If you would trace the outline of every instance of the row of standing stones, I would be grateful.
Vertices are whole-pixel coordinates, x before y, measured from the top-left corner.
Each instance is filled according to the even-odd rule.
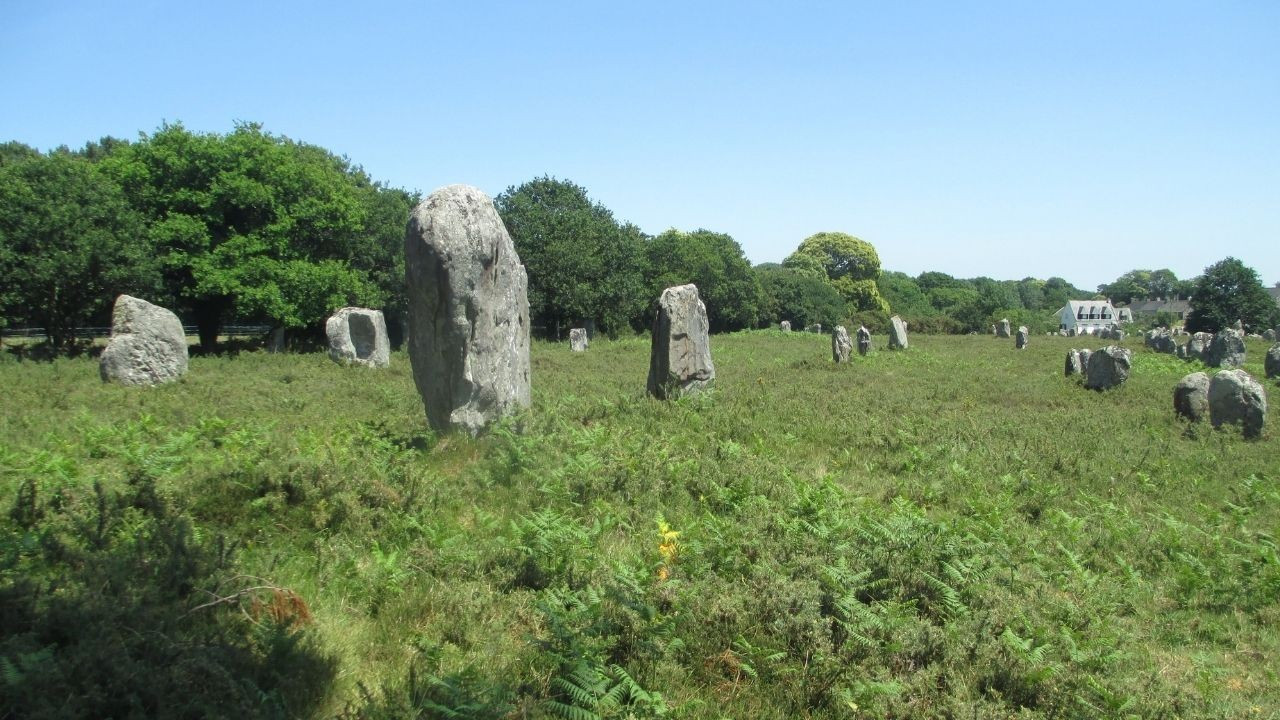
[[[440,431],[458,429],[475,434],[496,420],[530,405],[530,329],[526,274],[511,239],[488,196],[474,187],[456,184],[433,192],[414,209],[405,236],[410,356],[414,380],[432,427]],[[187,343],[180,321],[170,310],[124,294],[117,299],[113,313],[112,337],[99,362],[103,380],[137,387],[173,381],[187,371]],[[667,288],[661,295],[653,323],[647,392],[663,399],[712,388],[716,372],[710,355],[708,315],[695,285]],[[1207,413],[1214,425],[1242,422],[1248,435],[1257,435],[1265,418],[1265,392],[1246,372],[1220,373],[1211,381],[1202,373],[1189,374],[1175,390],[1175,405],[1183,415],[1196,420]],[[330,357],[337,362],[379,368],[389,364],[389,344],[383,314],[376,310],[348,307],[335,312],[326,322]],[[1148,333],[1147,346],[1222,367],[1236,367],[1244,361],[1243,333],[1232,328],[1212,336],[1199,332],[1181,347],[1166,333]],[[1071,350],[1067,355],[1066,375],[1083,375],[1085,388],[1103,390],[1123,384],[1130,372],[1131,351],[1111,345],[1096,352]],[[833,360],[847,363],[854,346],[845,327],[837,326],[831,335]],[[888,348],[908,348],[906,322],[892,316]],[[572,351],[586,351],[589,336],[585,328],[574,328],[569,336]],[[1266,377],[1280,376],[1280,344],[1267,353]],[[860,326],[855,345],[862,356],[871,351],[871,332]],[[1026,326],[1017,328],[1016,348],[1026,348],[1029,335]],[[1007,318],[992,330],[998,337],[1011,337]],[[1204,384],[1204,403],[1195,392]],[[788,333],[791,323],[784,321],[780,328]]]
[[[433,192],[414,209],[405,233],[410,358],[415,385],[423,401],[429,424],[438,431],[461,430],[474,435],[493,422],[530,405],[530,329],[526,274],[509,235],[489,197],[474,187],[456,184]],[[174,381],[188,370],[186,335],[177,316],[167,309],[124,294],[114,303],[112,337],[100,360],[102,380],[132,386],[149,386]],[[654,320],[648,392],[663,399],[706,389],[714,385],[715,369],[710,357],[708,313],[693,284],[665,289]],[[330,358],[339,363],[377,368],[389,365],[390,347],[383,314],[378,310],[350,307],[338,310],[326,322]],[[589,343],[586,328],[574,328],[570,337],[572,350],[584,351]]]
[[[1254,438],[1260,436],[1265,424],[1267,405],[1265,388],[1239,366],[1246,360],[1242,331],[1230,327],[1215,334],[1196,333],[1186,345],[1178,346],[1168,330],[1156,330],[1148,333],[1145,340],[1148,347],[1159,353],[1170,353],[1186,359],[1198,359],[1207,365],[1224,369],[1211,377],[1206,372],[1194,372],[1183,377],[1173,389],[1173,406],[1176,414],[1194,423],[1207,418],[1215,428],[1227,424],[1241,424],[1245,437]],[[1131,351],[1117,346],[1110,346],[1097,351],[1071,349],[1067,354],[1064,371],[1067,376],[1082,375],[1087,389],[1105,390],[1122,384],[1128,377],[1131,364]],[[1266,379],[1280,378],[1280,342],[1266,353],[1264,368]]]

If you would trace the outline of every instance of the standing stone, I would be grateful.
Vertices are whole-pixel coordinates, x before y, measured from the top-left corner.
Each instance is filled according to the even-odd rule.
[[[188,350],[185,332],[177,316],[169,310],[132,296],[121,294],[115,301],[112,318],[112,336],[100,359],[100,376],[104,382],[114,382],[128,386],[150,386],[170,382],[185,374],[188,368]]]
[[[779,326],[782,333],[786,334],[791,332],[791,323],[785,320],[781,321]]]
[[[1166,329],[1161,328],[1152,331],[1147,343],[1152,350],[1157,353],[1168,354],[1175,354],[1177,350],[1177,343],[1171,332]]]
[[[1264,360],[1264,371],[1266,379],[1280,378],[1280,342],[1270,348],[1267,353]]]
[[[1277,332],[1273,329],[1266,329],[1262,335],[1263,339],[1269,342],[1275,342],[1277,339]]]
[[[329,357],[336,363],[359,365],[372,368],[386,368],[389,364],[390,344],[382,311],[355,307],[343,307],[326,320],[326,332],[329,344]]]
[[[1068,351],[1065,358],[1064,375],[1069,377],[1083,373],[1083,368],[1080,351],[1073,348]]]
[[[1187,343],[1187,358],[1203,361],[1210,343],[1213,337],[1212,333],[1202,332],[1197,332],[1191,336]]]
[[[1092,355],[1092,350],[1086,348],[1080,350],[1081,373],[1087,373],[1089,361]]]
[[[1118,327],[1111,328],[1111,336],[1113,340],[1120,341],[1124,341],[1126,334],[1122,329]]]
[[[405,243],[409,317],[409,349],[415,383],[425,405],[429,422],[436,431],[460,428],[474,435],[491,423],[530,405],[530,329],[526,274],[507,231],[488,196],[475,187],[454,184],[435,191],[416,206],[408,224]]]
[[[814,324],[812,327],[812,331],[816,334],[822,334],[822,324]]]
[[[890,318],[891,327],[890,328],[888,347],[892,350],[907,349],[908,345],[907,327],[905,322],[899,316],[895,315]]]
[[[1177,346],[1175,353],[1175,355],[1177,358],[1185,360],[1190,359],[1190,357],[1187,344],[1182,344]]]
[[[1015,349],[1025,349],[1027,346],[1029,338],[1029,330],[1024,326],[1020,326],[1018,329],[1015,342]]]
[[[846,363],[849,361],[852,349],[852,343],[845,327],[841,326],[836,326],[831,336],[833,359],[834,363]]]
[[[1187,375],[1181,379],[1175,387],[1173,397],[1174,411],[1180,416],[1193,422],[1199,421],[1209,414],[1209,396],[1210,378],[1205,372],[1196,372]]]
[[[584,352],[588,349],[589,341],[588,332],[586,328],[574,328],[570,330],[570,339],[571,351],[576,352]]]
[[[1257,437],[1263,429],[1266,415],[1266,400],[1264,388],[1244,370],[1223,370],[1213,377],[1209,386],[1209,407],[1211,424],[1216,428],[1224,424],[1242,424],[1245,437]]]
[[[992,326],[991,324],[991,334],[994,336],[998,335],[997,334],[997,326],[993,324]]]
[[[1085,372],[1085,387],[1089,389],[1104,390],[1121,385],[1126,381],[1129,375],[1131,364],[1131,351],[1117,346],[1107,346],[1091,354],[1087,363],[1087,368]]]
[[[861,356],[866,356],[872,347],[871,332],[864,326],[860,326],[856,333],[857,345],[858,351]]]
[[[1001,320],[997,327],[997,337],[1007,339],[1011,337],[1010,321],[1006,318]]]
[[[709,344],[709,326],[705,307],[694,284],[689,284],[664,289],[652,327],[650,368],[647,385],[649,393],[660,399],[695,393],[713,386],[715,375]]]
[[[1212,339],[1205,351],[1203,358],[1205,363],[1212,367],[1234,368],[1243,365],[1245,361],[1246,349],[1242,332],[1230,329],[1224,329],[1213,335]]]
[[[1243,333],[1244,331],[1244,327],[1241,319],[1238,318],[1232,327],[1236,332]]]

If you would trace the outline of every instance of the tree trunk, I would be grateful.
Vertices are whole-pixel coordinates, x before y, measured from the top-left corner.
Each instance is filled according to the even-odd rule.
[[[196,302],[193,306],[194,319],[198,329],[199,343],[201,350],[207,353],[215,352],[217,345],[217,338],[220,333],[224,313],[228,303],[224,298],[207,298]]]

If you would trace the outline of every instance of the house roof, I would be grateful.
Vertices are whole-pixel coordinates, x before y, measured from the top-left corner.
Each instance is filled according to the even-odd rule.
[[[1179,313],[1184,313],[1188,312],[1190,308],[1188,300],[1180,299],[1147,299],[1134,299],[1130,306],[1134,313],[1154,313],[1165,311]]]
[[[1103,308],[1112,308],[1111,303],[1105,300],[1068,300],[1067,305],[1063,309],[1070,308],[1072,315],[1078,315],[1083,307],[1086,314],[1100,314]]]

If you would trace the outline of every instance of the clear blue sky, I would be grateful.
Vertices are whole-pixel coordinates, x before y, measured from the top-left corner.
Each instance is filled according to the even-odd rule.
[[[1169,267],[1184,278],[1231,254],[1258,270],[1264,283],[1280,282],[1280,1],[1249,2],[714,3],[467,3],[73,2],[7,0],[0,7],[0,71],[5,79],[0,140],[16,139],[46,150],[111,135],[129,138],[176,120],[193,130],[227,132],[237,119],[344,154],[386,183],[425,191],[460,181],[494,194],[544,173],[576,181],[623,219],[651,232],[704,227],[734,235],[753,262],[780,261],[807,235],[822,230],[847,231],[875,244],[887,269],[1007,279],[1058,275],[1089,289],[1135,267]]]

